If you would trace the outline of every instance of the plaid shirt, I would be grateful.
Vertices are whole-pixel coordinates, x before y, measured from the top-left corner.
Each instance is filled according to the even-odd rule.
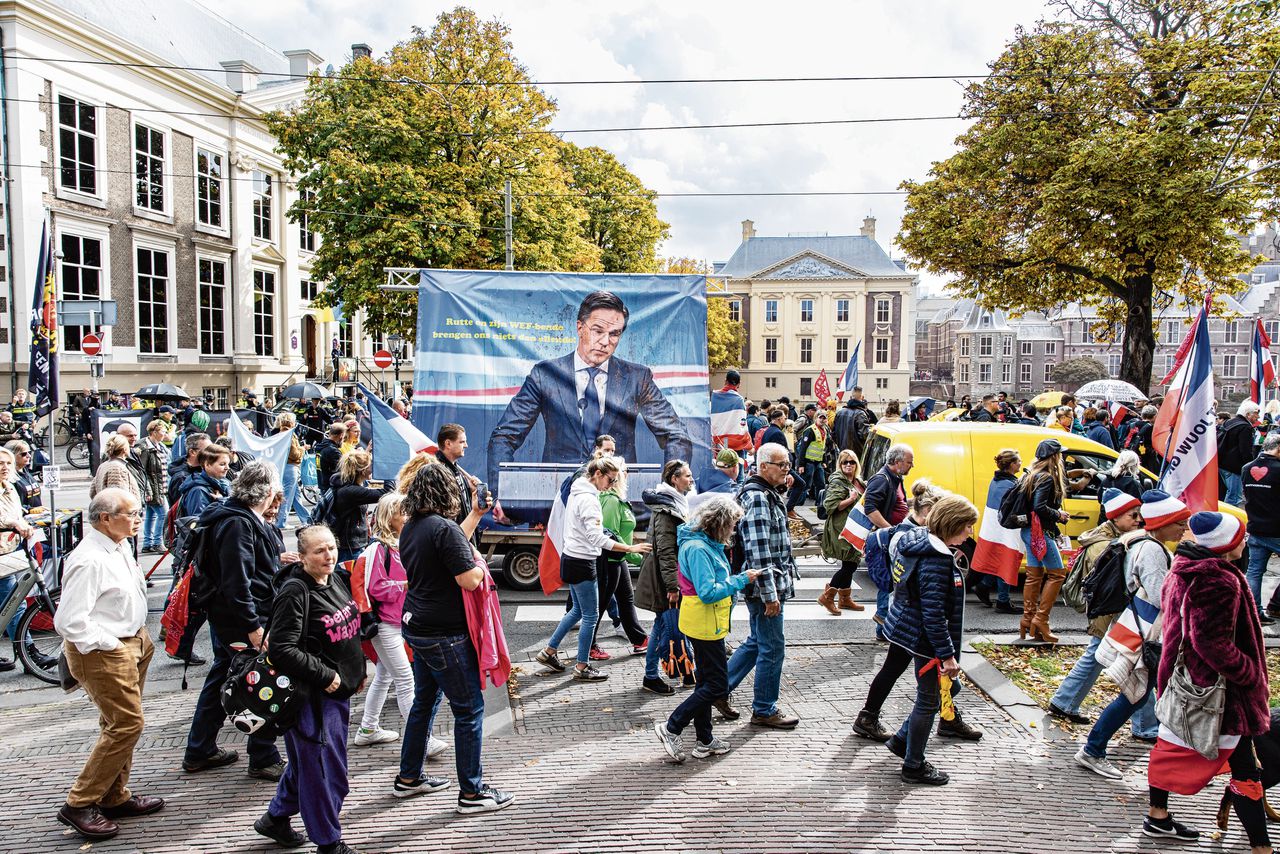
[[[737,495],[745,513],[738,527],[744,546],[744,569],[760,569],[767,570],[754,582],[749,582],[744,589],[746,599],[757,599],[766,603],[793,598],[795,594],[794,580],[800,577],[792,554],[791,541],[783,499],[769,484],[758,477],[752,477],[747,482],[764,488],[741,489]]]

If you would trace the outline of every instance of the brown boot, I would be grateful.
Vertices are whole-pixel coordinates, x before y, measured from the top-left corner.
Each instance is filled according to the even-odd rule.
[[[856,611],[860,611],[864,610],[864,606],[853,600],[851,596],[851,588],[839,589],[839,597],[838,606],[841,610]]]
[[[1057,643],[1059,638],[1051,633],[1049,625],[1049,618],[1059,592],[1065,580],[1067,573],[1066,569],[1051,569],[1046,571],[1043,585],[1041,589],[1036,612],[1031,624],[1031,630],[1034,636],[1039,640],[1051,643]]]
[[[1042,567],[1033,567],[1027,566],[1023,590],[1024,602],[1024,611],[1020,626],[1020,639],[1024,639],[1029,632],[1036,613],[1045,572]]]
[[[818,596],[816,601],[830,614],[834,616],[838,616],[842,613],[836,605],[837,589],[827,584],[822,593]]]

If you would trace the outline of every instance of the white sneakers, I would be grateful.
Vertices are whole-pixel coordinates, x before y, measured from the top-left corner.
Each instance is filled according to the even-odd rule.
[[[1076,763],[1105,778],[1118,780],[1123,779],[1123,773],[1117,767],[1104,757],[1095,757],[1088,755],[1082,747],[1074,756]]]
[[[354,740],[355,745],[360,746],[367,746],[395,741],[399,739],[399,733],[379,727],[372,729],[368,729],[361,727],[357,730]]]
[[[448,749],[450,743],[433,736],[429,736],[427,750],[427,759],[435,758]]]

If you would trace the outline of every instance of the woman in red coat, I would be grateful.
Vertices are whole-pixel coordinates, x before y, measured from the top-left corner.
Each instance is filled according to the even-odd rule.
[[[1230,792],[1233,806],[1248,835],[1253,854],[1272,853],[1262,801],[1263,790],[1252,739],[1270,730],[1268,677],[1261,626],[1244,576],[1234,564],[1244,550],[1245,528],[1236,517],[1213,512],[1199,512],[1190,517],[1189,528],[1196,541],[1181,543],[1162,589],[1162,652],[1157,677],[1157,692],[1163,696],[1181,654],[1190,678],[1197,686],[1209,687],[1222,677],[1225,693],[1217,759],[1207,759],[1187,747],[1163,721],[1148,767],[1151,807],[1143,828],[1145,835],[1189,840],[1199,834],[1173,820],[1168,811],[1168,793],[1195,794],[1228,764],[1231,775]]]

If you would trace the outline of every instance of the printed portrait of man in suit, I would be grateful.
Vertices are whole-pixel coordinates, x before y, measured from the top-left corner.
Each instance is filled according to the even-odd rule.
[[[657,386],[649,367],[624,360],[614,355],[628,324],[629,310],[620,298],[607,291],[594,291],[581,302],[576,318],[577,348],[570,354],[536,363],[504,411],[488,443],[488,478],[501,500],[500,463],[511,461],[540,417],[543,421],[545,435],[542,462],[578,463],[589,458],[596,436],[608,434],[616,439],[617,453],[629,462],[636,462],[636,421],[641,418],[664,452],[664,460],[690,460],[693,444],[676,411]]]

